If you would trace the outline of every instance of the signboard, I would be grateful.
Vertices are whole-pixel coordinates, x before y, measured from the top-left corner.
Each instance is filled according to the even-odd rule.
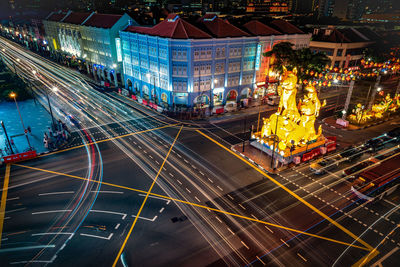
[[[116,48],[117,57],[117,61],[120,62],[122,61],[121,44],[120,38],[115,38]]]
[[[4,164],[5,163],[11,163],[25,160],[37,157],[37,155],[36,151],[29,151],[27,152],[15,154],[8,156],[3,157]]]
[[[255,70],[259,70],[260,66],[260,62],[261,50],[261,44],[258,44],[257,47],[256,57],[255,66]]]

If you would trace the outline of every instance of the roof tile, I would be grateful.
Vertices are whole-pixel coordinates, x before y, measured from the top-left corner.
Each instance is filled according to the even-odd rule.
[[[282,34],[278,31],[256,20],[253,20],[243,25],[244,28],[253,35],[258,36],[281,35],[279,34]]]
[[[88,26],[100,28],[111,28],[122,16],[123,15],[107,14],[94,14],[82,25],[87,26]]]

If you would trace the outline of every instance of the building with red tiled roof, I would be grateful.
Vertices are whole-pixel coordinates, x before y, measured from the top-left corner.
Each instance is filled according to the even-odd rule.
[[[95,13],[82,25],[84,26],[100,28],[111,28],[121,19],[123,15],[109,14],[101,14]]]
[[[278,35],[282,34],[278,31],[256,20],[251,20],[253,21],[248,22],[242,26],[248,31],[248,32],[255,36],[265,36],[274,35]]]
[[[78,25],[82,24],[85,20],[87,20],[92,13],[91,13],[72,12],[70,14],[65,17],[62,21],[64,23],[74,24]]]
[[[200,39],[211,38],[211,36],[203,31],[194,26],[182,19],[176,14],[170,14],[166,19],[153,27],[149,28],[150,27],[143,27],[131,26],[126,29],[126,31],[141,33],[151,35],[169,38],[176,39]]]
[[[284,41],[292,42],[297,49],[308,46],[311,34],[294,34],[282,33],[257,21],[246,23],[242,29],[235,26],[213,14],[206,14],[193,25],[189,23],[175,14],[170,14],[165,20],[152,27],[129,26],[125,30],[120,32],[123,53],[125,85],[127,90],[141,98],[143,103],[152,102],[159,106],[182,106],[199,108],[211,107],[220,107],[230,102],[239,102],[245,105],[250,98],[259,99],[263,97],[267,91],[264,87],[269,70],[269,60],[262,56],[263,52],[270,50],[274,44]]]
[[[67,16],[67,14],[65,13],[53,13],[45,20],[56,22],[62,21],[63,18]]]
[[[288,22],[285,20],[275,20],[270,23],[270,25],[274,27],[280,32],[284,34],[303,34],[305,33],[292,24]]]
[[[226,21],[223,20],[216,15],[214,14],[207,14],[198,20],[198,23],[202,25],[204,29],[205,29],[214,37],[218,38],[235,37],[240,37],[249,36],[251,35]]]
[[[376,40],[380,38],[378,35],[367,28],[355,28],[351,27],[347,28],[337,28],[330,26],[324,29],[315,28],[310,45],[310,49],[315,52],[321,52],[326,54],[331,60],[331,66],[340,68],[357,67],[363,57],[363,50],[376,42]]]

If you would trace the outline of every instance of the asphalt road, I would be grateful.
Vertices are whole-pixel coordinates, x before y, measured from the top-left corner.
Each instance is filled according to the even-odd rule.
[[[232,152],[230,146],[248,137],[250,125],[257,122],[257,114],[242,119],[219,123],[183,122],[167,118],[120,96],[93,90],[84,76],[39,57],[1,38],[0,40],[8,50],[1,52],[7,62],[15,62],[19,74],[32,82],[39,101],[43,101],[44,90],[57,86],[59,90],[51,94],[57,116],[69,119],[69,127],[74,131],[72,140],[63,150],[45,155],[37,159],[11,166],[8,187],[3,189],[7,194],[0,252],[0,258],[5,265],[108,266],[115,264],[121,266],[240,266],[245,265],[316,266],[352,264],[367,254],[361,243],[351,244],[355,240],[338,225],[357,236],[370,227],[372,228],[361,238],[374,248],[398,222],[397,210],[391,212],[389,222],[382,218],[399,200],[396,191],[389,200],[369,205],[359,203],[349,195],[348,183],[337,175],[350,164],[342,162],[336,171],[316,178],[308,169],[308,165],[302,165],[273,176],[265,174]],[[386,124],[360,132],[344,132],[323,126],[326,131],[338,135],[340,144],[345,145],[352,138],[360,142],[395,125]],[[398,246],[398,235],[395,229],[389,240],[377,249],[382,252],[376,259],[390,252]],[[328,109],[344,95],[339,92],[327,97]],[[1,181],[5,181],[5,166],[0,168]],[[397,259],[395,252],[387,260]],[[370,216],[373,209],[375,217]]]

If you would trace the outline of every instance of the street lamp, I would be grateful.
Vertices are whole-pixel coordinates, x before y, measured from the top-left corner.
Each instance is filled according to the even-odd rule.
[[[113,64],[112,67],[115,69],[117,66],[117,64]]]
[[[377,92],[380,92],[382,89],[382,87],[378,87],[377,90]]]
[[[24,132],[25,135],[29,146],[29,150],[33,150],[32,149],[27,133],[27,131],[24,125],[18,104],[16,100],[16,96],[17,96],[15,92],[11,92],[9,96],[14,99],[16,105],[20,118],[22,126],[23,126]]]

